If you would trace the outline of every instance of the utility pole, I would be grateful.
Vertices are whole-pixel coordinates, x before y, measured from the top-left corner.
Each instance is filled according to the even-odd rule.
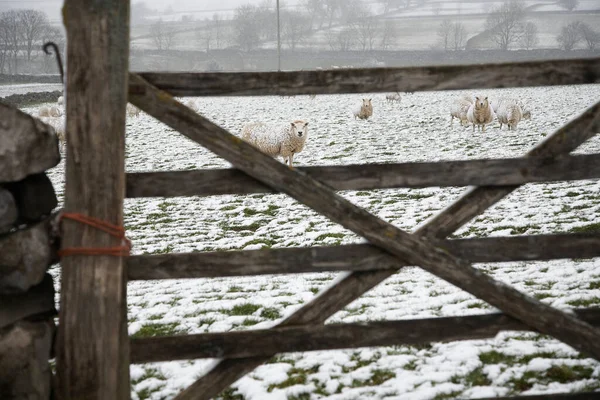
[[[281,71],[281,49],[280,28],[280,4],[279,0],[276,1],[277,15],[277,46],[278,66],[278,71]]]

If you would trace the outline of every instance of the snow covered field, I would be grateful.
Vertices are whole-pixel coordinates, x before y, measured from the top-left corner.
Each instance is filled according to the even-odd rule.
[[[439,399],[600,390],[600,364],[552,338],[531,333],[505,332],[492,339],[425,345],[283,354],[253,371],[221,396],[225,399]],[[197,98],[201,113],[237,135],[247,121],[286,122],[301,118],[310,122],[306,149],[293,159],[298,166],[517,157],[600,98],[600,85],[579,86],[481,91],[488,96],[512,95],[524,99],[533,111],[533,120],[521,122],[518,132],[500,131],[495,123],[484,134],[449,124],[449,103],[459,92],[433,92],[404,95],[400,104],[386,104],[384,94],[319,96],[312,100],[307,97]],[[360,238],[283,195],[254,194],[246,196],[128,199],[125,206],[125,225],[135,254],[335,245],[362,242]],[[274,325],[311,300],[337,277],[335,273],[235,278],[133,282],[128,284],[129,333],[135,337],[266,328]],[[595,180],[526,185],[455,233],[457,237],[498,236],[562,232],[597,232],[600,228],[600,182]],[[416,267],[403,270],[329,319],[328,323],[406,319],[477,314],[497,311],[479,300]],[[494,277],[557,308],[591,307],[600,305],[600,259],[572,259],[547,262],[521,262],[475,265]],[[127,121],[127,171],[176,170],[229,167],[227,163],[146,115]],[[466,188],[425,188],[343,192],[343,196],[410,233],[465,192]],[[171,399],[210,367],[215,360],[196,360],[131,366],[132,399]],[[362,97],[373,97],[374,117],[367,121],[352,119],[351,108]],[[65,167],[63,162],[49,173],[62,203]],[[578,149],[577,153],[600,153],[600,137],[595,137]],[[59,268],[52,268],[58,287]],[[38,108],[30,107],[23,110],[34,114]]]

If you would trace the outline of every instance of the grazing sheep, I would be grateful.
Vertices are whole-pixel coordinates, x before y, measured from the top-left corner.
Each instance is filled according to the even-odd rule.
[[[373,115],[373,108],[370,97],[369,99],[362,99],[362,102],[359,109],[358,105],[353,111],[354,118],[367,119]]]
[[[399,92],[394,92],[396,93],[392,93],[386,94],[386,101],[390,103],[395,102],[396,102],[400,103],[401,99],[401,96]]]
[[[470,107],[473,103],[473,98],[469,95],[464,95],[461,97],[456,99],[451,106],[450,110],[451,120],[451,128],[453,125],[453,119],[458,118],[462,126],[468,126],[469,123],[467,119],[467,114]]]
[[[487,97],[480,96],[476,96],[473,105],[472,103],[467,112],[467,121],[473,124],[473,131],[475,130],[475,126],[477,126],[479,130],[485,132],[485,126],[493,121],[495,114],[491,106],[490,105]]]
[[[247,124],[242,128],[242,138],[266,154],[273,157],[281,156],[291,169],[293,166],[293,156],[303,150],[308,134],[308,122],[297,120],[288,125],[282,126],[272,126],[259,122]]]
[[[127,116],[132,117],[138,117],[140,113],[140,109],[133,105],[129,103],[128,103],[126,107],[126,112]]]
[[[512,99],[503,99],[499,104],[497,110],[496,116],[500,125],[501,130],[503,124],[507,124],[509,130],[516,130],[518,124],[522,118],[522,111],[521,107],[516,100]]]
[[[59,106],[63,106],[64,104],[64,97],[62,96],[60,96],[57,101],[57,103]]]
[[[62,116],[62,111],[56,106],[43,106],[39,109],[38,113],[38,117],[58,117]]]
[[[520,107],[522,112],[522,118],[525,119],[531,119],[532,116],[531,111],[524,103],[523,101],[519,100],[518,99],[517,103]]]

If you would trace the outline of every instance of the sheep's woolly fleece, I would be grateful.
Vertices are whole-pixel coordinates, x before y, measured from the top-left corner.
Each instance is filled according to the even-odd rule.
[[[403,346],[282,354],[239,380],[220,399],[411,399],[462,398],[590,391],[600,388],[600,363],[547,336],[521,332],[505,332],[489,339],[415,346]],[[306,166],[519,157],[600,98],[600,85],[481,91],[492,98],[511,97],[522,99],[532,109],[533,119],[521,121],[518,131],[499,130],[495,122],[482,133],[448,123],[449,105],[461,92],[424,92],[405,97],[400,105],[386,103],[384,94],[370,94],[377,111],[368,122],[353,119],[347,110],[364,95],[297,96],[290,99],[278,97],[220,97],[197,99],[202,115],[237,134],[245,122],[260,119],[267,123],[284,123],[299,118],[310,121],[311,136],[298,160],[298,167]],[[243,196],[126,199],[124,221],[135,254],[297,247],[358,243],[364,240],[282,194],[258,194]],[[323,273],[250,277],[129,282],[128,293],[129,333],[137,337],[268,328],[278,323],[326,289],[341,274]],[[568,232],[597,232],[600,209],[599,180],[524,185],[452,235],[460,238]],[[328,319],[326,323],[341,323],[470,315],[497,311],[484,302],[416,267],[403,269]],[[563,309],[600,306],[600,259],[567,259],[544,262],[482,263],[476,268],[547,304]],[[130,172],[226,168],[232,165],[143,113],[138,119],[127,122],[126,169]],[[470,188],[436,188],[344,191],[341,195],[400,228],[412,232]],[[216,360],[192,360],[131,366],[132,399],[172,399],[212,366]],[[64,190],[64,160],[48,173],[62,203]],[[576,150],[575,154],[600,153],[600,137],[594,137]],[[60,269],[55,265],[51,270],[59,297]],[[24,109],[35,116],[38,107]]]

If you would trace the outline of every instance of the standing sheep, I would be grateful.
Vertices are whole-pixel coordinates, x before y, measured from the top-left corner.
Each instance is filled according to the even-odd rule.
[[[401,96],[399,92],[394,92],[396,93],[392,93],[386,94],[386,101],[389,103],[396,102],[400,103],[401,99]]]
[[[140,109],[133,105],[127,102],[126,111],[127,116],[132,117],[138,117],[140,113]]]
[[[372,116],[373,112],[373,107],[371,101],[370,97],[369,99],[362,99],[362,102],[359,109],[358,105],[353,111],[354,118],[367,119]]]
[[[192,110],[197,113],[199,110],[199,108],[196,102],[193,99],[189,99],[185,101],[184,100],[183,104]]]
[[[291,169],[293,166],[293,156],[303,150],[308,134],[308,122],[297,120],[288,125],[282,126],[270,126],[260,122],[251,123],[244,126],[242,130],[242,138],[266,154],[273,157],[281,156]]]
[[[487,97],[480,96],[476,96],[473,104],[469,108],[467,114],[467,118],[468,122],[473,124],[473,131],[475,130],[475,126],[477,126],[479,130],[485,132],[485,126],[493,121],[495,114],[491,106],[490,105]]]
[[[507,124],[509,130],[516,130],[519,122],[521,121],[523,113],[520,105],[517,100],[511,99],[503,99],[499,104],[497,110],[496,116],[500,125],[501,130],[503,124]]]
[[[458,118],[462,126],[468,126],[467,115],[468,111],[470,107],[473,103],[473,98],[469,95],[464,95],[461,97],[456,99],[451,106],[450,110],[451,120],[451,128],[453,125],[453,119]]]
[[[64,104],[64,97],[62,96],[60,96],[57,101],[57,103],[59,106],[63,106]]]

